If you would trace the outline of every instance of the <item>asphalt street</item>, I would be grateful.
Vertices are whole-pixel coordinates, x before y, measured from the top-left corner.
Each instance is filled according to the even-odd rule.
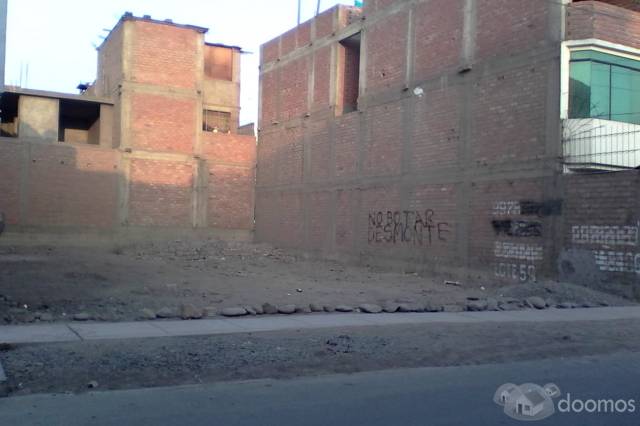
[[[306,377],[283,381],[270,380],[209,384],[195,386],[87,393],[79,395],[38,395],[0,399],[0,425],[9,425],[177,425],[365,425],[514,425],[523,423],[505,416],[502,408],[493,402],[493,395],[499,386],[508,382],[519,384],[529,382],[543,385],[551,382],[558,385],[565,399],[569,393],[572,400],[634,400],[636,411],[623,413],[568,413],[556,411],[551,417],[534,423],[544,425],[640,425],[640,353],[624,353],[604,356],[560,359],[493,365],[393,370],[346,375]]]

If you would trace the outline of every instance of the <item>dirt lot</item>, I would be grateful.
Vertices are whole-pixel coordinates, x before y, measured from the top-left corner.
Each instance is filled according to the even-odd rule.
[[[640,320],[557,323],[533,323],[433,324],[429,325],[368,327],[211,336],[101,341],[40,345],[0,346],[0,360],[7,372],[9,393],[13,395],[48,392],[84,392],[96,385],[98,390],[135,388],[262,378],[287,378],[296,376],[430,366],[450,366],[508,362],[561,357],[606,354],[628,351],[640,352]]]
[[[522,298],[537,295],[551,302],[566,302],[615,305],[628,305],[629,301],[576,286],[554,283],[522,284],[504,287],[490,283],[466,283],[464,288],[445,284],[440,280],[409,274],[379,272],[365,267],[346,266],[335,262],[313,260],[265,245],[209,240],[197,242],[178,241],[112,248],[16,247],[0,246],[0,321],[15,323],[39,321],[66,321],[81,313],[93,320],[116,321],[140,319],[144,308],[156,312],[164,307],[177,313],[181,304],[190,304],[199,310],[210,307],[210,312],[237,305],[260,305],[264,303],[306,305],[310,303],[358,305],[362,303],[409,302],[439,306],[453,304],[464,306],[468,297]]]

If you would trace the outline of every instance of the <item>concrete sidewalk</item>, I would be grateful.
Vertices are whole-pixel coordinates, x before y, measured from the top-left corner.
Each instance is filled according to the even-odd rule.
[[[600,321],[630,319],[640,319],[640,306],[634,307],[613,307],[582,309],[558,309],[490,312],[384,314],[335,314],[275,315],[226,319],[210,319],[191,321],[176,320],[111,323],[70,323],[35,325],[0,326],[0,343],[15,343],[74,342],[88,340],[166,337],[239,333],[360,326],[377,326],[407,324],[457,323],[505,322],[551,322],[574,321]]]

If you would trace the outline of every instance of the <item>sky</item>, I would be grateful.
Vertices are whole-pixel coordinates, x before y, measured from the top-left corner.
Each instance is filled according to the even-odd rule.
[[[82,82],[93,82],[96,76],[97,56],[96,48],[125,12],[130,11],[136,16],[150,15],[155,19],[171,19],[177,23],[194,25],[209,28],[205,41],[240,46],[250,54],[243,55],[242,66],[241,124],[257,121],[259,46],[296,25],[297,15],[297,0],[57,0],[9,0],[7,32],[6,84],[35,89],[73,93],[77,93],[76,86]],[[302,21],[309,19],[315,14],[317,0],[302,0]],[[321,12],[337,4],[353,4],[354,0],[321,0]]]

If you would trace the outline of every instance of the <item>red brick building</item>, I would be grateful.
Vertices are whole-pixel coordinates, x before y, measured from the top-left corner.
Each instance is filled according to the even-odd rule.
[[[0,145],[0,208],[7,216],[9,231],[59,232],[64,231],[109,231],[128,236],[139,228],[144,236],[148,229],[208,229],[240,231],[248,236],[253,228],[253,211],[256,137],[238,134],[241,48],[208,43],[203,40],[208,29],[125,14],[100,47],[96,83],[82,87],[80,96],[7,87],[1,98],[2,119]]]
[[[495,280],[519,282],[558,278],[639,296],[640,270],[639,224],[640,108],[640,6],[632,0],[589,1],[505,0],[366,0],[363,9],[338,6],[262,45],[261,90],[256,198],[256,239],[311,251],[330,257],[452,275],[468,283]]]

